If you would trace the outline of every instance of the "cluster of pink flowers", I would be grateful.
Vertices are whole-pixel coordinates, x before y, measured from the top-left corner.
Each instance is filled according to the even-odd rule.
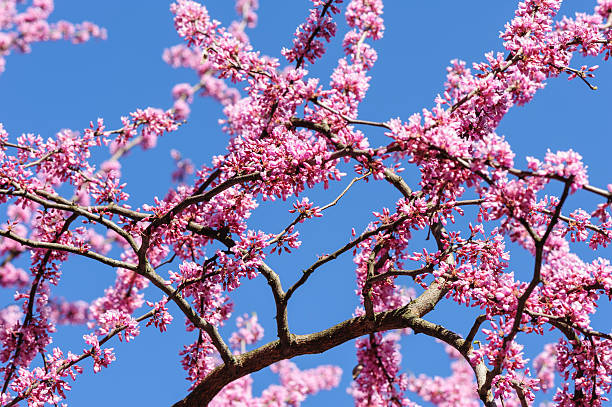
[[[147,301],[147,305],[152,306],[154,313],[151,319],[147,322],[146,326],[154,325],[156,327],[160,329],[160,332],[164,332],[167,330],[167,326],[171,323],[174,318],[169,312],[166,306],[169,299],[165,296],[163,299],[155,303],[152,303]]]
[[[254,397],[252,393],[252,384],[253,380],[249,374],[225,387],[212,401],[209,405],[213,407],[222,407],[230,405],[239,405],[252,407],[267,406],[299,406],[309,395],[313,395],[323,390],[328,390],[338,386],[342,372],[338,367],[325,365],[313,369],[301,370],[293,363],[286,360],[271,366],[271,370],[280,376],[280,385],[271,385],[262,391],[261,397]]]
[[[51,354],[45,356],[46,369],[38,367],[30,371],[26,369],[20,368],[17,379],[11,385],[11,389],[18,394],[28,393],[29,405],[36,406],[43,406],[46,404],[57,404],[66,398],[66,392],[72,388],[66,379],[71,378],[73,381],[77,373],[82,373],[82,369],[77,366],[63,369],[62,368],[66,362],[75,360],[76,356],[70,353],[66,358],[61,350],[54,348]],[[6,393],[3,393],[0,401],[4,404],[11,402],[10,396]],[[61,373],[57,374],[60,369]]]
[[[353,386],[349,390],[355,401],[355,406],[386,406],[391,402],[397,405],[410,405],[409,400],[405,399],[403,393],[407,390],[408,380],[405,374],[399,375],[401,356],[398,343],[399,335],[395,334],[383,335],[375,333],[374,337],[358,339],[356,342],[358,363]]]
[[[233,333],[229,340],[230,344],[235,350],[239,350],[244,353],[246,345],[254,344],[263,338],[264,331],[263,327],[259,323],[256,313],[249,317],[246,313],[245,315],[236,317],[236,325],[238,329],[237,331]]]
[[[336,32],[336,25],[333,21],[333,15],[341,12],[336,5],[343,0],[311,0],[316,7],[311,9],[307,21],[299,26],[296,30],[292,49],[283,49],[282,53],[289,62],[295,62],[298,67],[303,64],[304,59],[308,60],[310,63],[314,63],[316,59],[321,58],[325,51],[325,46],[322,40],[329,42]]]
[[[424,400],[441,407],[476,407],[480,406],[480,402],[475,396],[477,388],[470,365],[463,360],[461,355],[454,349],[448,345],[444,348],[453,361],[451,364],[451,374],[448,378],[439,376],[431,377],[424,375],[415,376],[413,375],[408,377],[408,389],[417,394]],[[510,407],[515,405],[511,400],[506,399],[503,404]]]
[[[38,42],[52,41],[64,39],[77,43],[85,42],[92,38],[106,39],[106,30],[90,22],[84,22],[80,24],[75,24],[65,21],[59,21],[53,24],[47,20],[54,9],[54,0],[33,0],[29,1],[7,0],[0,3],[0,74],[5,70],[5,57],[16,51],[27,53],[31,51],[31,45]]]
[[[121,119],[123,126],[119,136],[113,142],[111,146],[111,152],[114,153],[138,134],[138,129],[140,126],[140,144],[144,150],[156,147],[157,137],[161,136],[163,133],[175,131],[178,127],[176,119],[171,111],[164,112],[163,110],[149,107],[145,109],[137,109],[137,111],[130,113],[130,117],[122,117]]]

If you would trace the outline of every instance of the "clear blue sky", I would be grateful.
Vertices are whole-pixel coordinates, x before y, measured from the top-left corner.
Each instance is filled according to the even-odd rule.
[[[170,92],[174,83],[197,81],[192,71],[171,69],[161,59],[162,50],[181,41],[174,30],[168,2],[143,0],[94,2],[71,0],[58,0],[51,20],[92,21],[108,29],[108,39],[75,46],[63,42],[35,45],[31,55],[12,54],[7,60],[7,71],[0,76],[0,120],[12,137],[29,132],[48,137],[63,128],[81,130],[98,117],[103,117],[111,128],[118,127],[120,116],[147,106],[167,108],[172,104]],[[480,61],[485,51],[502,51],[498,34],[517,6],[515,1],[393,1],[386,1],[384,17],[387,28],[384,39],[374,44],[380,56],[372,72],[371,88],[360,110],[361,118],[380,121],[399,116],[405,120],[413,113],[432,106],[435,95],[441,92],[448,62],[457,57],[470,63]],[[594,93],[578,80],[569,82],[563,77],[551,81],[528,106],[513,108],[497,131],[505,136],[517,154],[516,165],[524,168],[526,155],[542,157],[548,150],[579,150],[588,166],[591,184],[604,187],[612,181],[610,166],[610,103],[612,96],[612,64],[602,63],[594,82],[600,89]],[[129,344],[113,342],[119,360],[95,376],[90,370],[78,377],[67,403],[73,406],[142,405],[165,406],[186,395],[187,382],[179,363],[178,351],[194,337],[185,334],[180,316],[163,336],[154,328],[142,328],[142,335]],[[211,100],[196,99],[189,122],[175,133],[160,140],[157,150],[136,151],[123,161],[123,174],[134,204],[151,203],[154,196],[163,196],[169,187],[172,164],[169,148],[176,148],[197,165],[210,162],[211,156],[223,153],[227,139],[217,124],[222,109]],[[302,228],[303,248],[296,257],[273,257],[272,265],[280,274],[286,286],[306,267],[319,254],[332,251],[348,238],[352,225],[359,231],[371,220],[370,211],[393,205],[398,196],[385,185],[371,184],[352,189],[343,206],[330,210],[322,220],[315,220]],[[290,325],[298,333],[309,333],[350,317],[357,303],[351,257],[346,256],[316,274],[290,307]],[[260,0],[259,26],[249,34],[256,49],[279,58],[282,46],[290,46],[295,27],[304,20],[311,2],[306,0]],[[113,271],[84,260],[72,259],[65,265],[63,279],[55,294],[71,300],[93,300],[115,279]],[[304,406],[349,405],[353,402],[345,392],[355,360],[352,342],[323,355],[297,358],[298,365],[304,369],[323,363],[339,364],[345,371],[340,388],[308,399]],[[445,375],[450,372],[442,346],[420,335],[402,341],[405,368],[412,372]],[[267,286],[261,278],[246,283],[237,294],[235,315],[256,311],[267,330],[265,340],[274,340],[273,303]],[[286,203],[263,204],[249,223],[270,233],[281,230],[291,218]],[[469,327],[464,323],[475,313],[452,305],[439,307],[429,318],[445,323],[465,334]],[[321,63],[311,70],[325,84],[341,52],[340,44],[347,27],[341,23],[338,36]],[[82,327],[64,327],[56,337],[56,343],[78,353],[84,348]],[[228,24],[234,17],[233,0],[204,0],[212,16]],[[530,259],[516,250],[510,267],[526,279],[531,267]],[[591,11],[596,1],[566,1],[561,12]],[[255,393],[275,382],[275,376],[264,372],[255,375]],[[311,196],[321,206],[334,198],[337,191],[317,191]],[[579,193],[570,200],[569,207],[593,204],[591,197]],[[374,145],[385,142],[382,132],[363,128]],[[596,255],[610,258],[610,249],[595,254],[577,246],[587,260]],[[609,332],[610,322],[600,315],[595,321],[598,328]],[[530,356],[540,351],[543,342],[536,341]],[[578,67],[584,63],[576,58],[572,65]],[[343,188],[348,179],[335,186]],[[148,290],[153,299],[158,293]],[[610,305],[601,310],[611,312]]]

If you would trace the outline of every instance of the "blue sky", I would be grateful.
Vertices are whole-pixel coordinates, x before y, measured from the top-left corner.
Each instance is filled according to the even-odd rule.
[[[175,83],[197,81],[193,72],[169,68],[161,59],[162,50],[181,41],[174,30],[168,2],[143,0],[92,2],[72,0],[58,0],[51,20],[92,21],[108,29],[108,39],[75,46],[64,42],[34,45],[33,54],[8,56],[6,72],[0,75],[0,120],[12,137],[29,132],[48,137],[63,128],[81,130],[98,117],[103,117],[110,128],[118,127],[120,116],[147,106],[167,108],[172,104],[170,92]],[[374,45],[380,56],[373,70],[370,91],[360,110],[361,118],[379,121],[398,116],[406,120],[413,113],[432,106],[435,95],[442,91],[448,61],[457,57],[470,63],[480,61],[487,50],[502,51],[498,33],[512,16],[517,2],[476,0],[460,2],[436,0],[425,2],[391,0],[385,3],[385,37]],[[498,133],[504,135],[517,155],[516,165],[524,168],[527,154],[542,158],[547,149],[580,151],[589,167],[590,183],[603,187],[610,182],[610,101],[612,97],[612,66],[603,62],[593,82],[600,87],[594,93],[578,80],[568,82],[563,76],[553,80],[527,106],[514,108],[501,123]],[[68,405],[106,406],[110,402],[120,405],[168,405],[186,395],[187,382],[179,363],[178,350],[194,338],[184,332],[182,318],[176,318],[168,332],[162,335],[154,328],[142,328],[142,335],[129,344],[113,342],[119,360],[96,376],[89,370],[78,378],[68,399]],[[198,165],[209,163],[211,156],[223,153],[227,139],[217,124],[222,108],[210,100],[196,98],[189,121],[177,132],[160,140],[156,150],[134,152],[123,161],[123,174],[134,204],[151,203],[154,196],[163,196],[170,186],[171,158],[168,150],[175,148]],[[358,231],[372,219],[370,212],[393,204],[398,196],[381,182],[355,186],[342,204],[302,228],[303,247],[295,257],[273,257],[271,263],[287,286],[321,253],[332,251],[348,238],[353,225]],[[290,324],[296,333],[309,333],[350,317],[357,303],[351,257],[347,256],[317,272],[290,307]],[[305,19],[311,1],[260,0],[259,27],[249,32],[254,47],[271,56],[280,57],[280,48],[290,46],[295,27]],[[115,279],[113,271],[84,260],[72,259],[65,264],[63,279],[55,294],[74,300],[93,300]],[[303,406],[352,404],[344,389],[350,384],[350,371],[355,363],[353,342],[321,355],[297,358],[298,365],[304,369],[324,363],[339,364],[345,371],[340,388],[309,399]],[[412,372],[445,375],[450,372],[442,346],[421,335],[402,340],[404,366]],[[256,311],[267,330],[265,340],[274,340],[273,303],[265,280],[248,281],[237,293],[235,315]],[[291,219],[286,202],[263,203],[248,224],[269,232],[280,231]],[[449,304],[440,306],[429,318],[465,333],[470,328],[465,324],[475,312]],[[319,65],[312,67],[311,75],[321,77],[324,85],[341,53],[341,39],[347,28],[341,23],[338,36]],[[82,327],[64,327],[56,337],[56,343],[76,352],[83,350]],[[226,0],[203,0],[212,16],[228,24],[234,17],[233,2]],[[531,260],[513,247],[511,269],[526,277],[531,268]],[[329,191],[316,190],[311,196],[320,206],[332,200],[351,177],[346,178]],[[562,14],[591,10],[596,2],[572,0],[564,3]],[[255,393],[276,381],[275,376],[264,372],[255,374]],[[579,192],[569,201],[568,208],[592,205],[593,198]],[[589,260],[595,256],[610,257],[610,249],[593,253],[577,245],[576,250]],[[374,145],[385,142],[382,132],[363,128]],[[595,319],[596,327],[609,332],[610,325],[602,315]],[[540,351],[543,341],[534,341],[534,350],[527,351],[531,356]],[[608,303],[601,311],[608,313],[612,310]],[[406,168],[408,180],[415,169]],[[233,319],[224,334],[231,333]],[[572,66],[584,64],[577,58]],[[150,289],[152,299],[159,296]]]

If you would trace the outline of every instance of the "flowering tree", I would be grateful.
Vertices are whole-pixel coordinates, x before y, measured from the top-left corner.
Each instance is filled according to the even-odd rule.
[[[612,335],[590,322],[599,302],[612,299],[612,265],[603,257],[587,262],[571,251],[574,242],[583,242],[596,251],[612,240],[612,183],[604,189],[590,184],[580,155],[573,151],[548,152],[541,158],[527,157],[526,164],[516,163],[510,145],[494,131],[511,107],[528,103],[548,79],[567,74],[594,89],[591,79],[597,66],[575,68],[570,64],[574,54],[609,57],[612,49],[612,0],[598,0],[593,12],[557,19],[561,0],[525,0],[501,33],[505,53],[489,53],[470,69],[462,61],[452,61],[442,95],[420,114],[375,123],[357,115],[369,85],[368,72],[378,59],[373,44],[383,36],[382,0],[316,0],[281,61],[263,55],[252,48],[246,30],[257,23],[257,0],[236,0],[239,19],[226,28],[210,16],[204,5],[190,0],[177,0],[171,7],[177,32],[186,42],[166,50],[163,57],[170,65],[192,68],[200,79],[195,85],[180,83],[173,88],[174,105],[171,109],[141,108],[121,118],[122,127],[110,130],[101,118],[80,132],[64,130],[47,139],[30,134],[12,138],[0,127],[0,200],[7,212],[0,234],[0,285],[16,290],[12,303],[0,311],[1,406],[59,404],[87,358],[96,373],[115,360],[111,343],[117,339],[128,342],[151,324],[163,332],[173,320],[169,306],[180,312],[193,339],[180,353],[191,388],[177,406],[297,406],[310,394],[339,385],[341,368],[327,365],[303,371],[288,359],[301,355],[320,353],[355,339],[357,359],[350,392],[358,406],[413,406],[411,394],[441,406],[526,406],[534,403],[536,393],[550,391],[557,406],[600,406],[607,398],[612,380]],[[224,106],[223,129],[230,137],[226,152],[198,169],[174,150],[176,187],[136,209],[129,204],[129,185],[121,178],[121,159],[135,147],[155,148],[158,136],[177,131],[190,115],[190,105],[196,95],[212,97]],[[394,207],[373,212],[369,225],[317,258],[292,282],[273,269],[270,253],[288,256],[300,251],[300,226],[324,215],[331,206],[347,204],[344,197],[355,184],[366,182],[387,184],[399,196]],[[318,332],[299,336],[290,330],[288,304],[321,268],[346,253],[353,253],[359,307],[342,322]],[[11,51],[27,52],[33,42],[65,39],[80,42],[107,34],[94,24],[48,23],[53,0],[0,1],[0,68]],[[60,301],[52,294],[68,257],[82,256],[116,270],[116,282],[92,303]],[[234,333],[225,339],[218,328],[231,318],[231,297],[246,279],[266,279],[275,311],[275,341],[262,345],[263,329],[256,315],[238,316]],[[402,371],[398,344],[402,336],[419,333],[444,342],[452,362],[449,378],[418,376]],[[342,41],[345,56],[339,60],[328,85],[309,75],[308,68],[319,61],[335,34],[342,6],[349,29]],[[293,201],[293,220],[272,231],[254,230],[247,222],[260,203],[278,198]],[[455,302],[457,307],[477,307],[482,312],[460,333],[427,317],[440,302]],[[86,324],[85,349],[77,354],[51,346],[57,324]],[[522,337],[542,335],[552,329],[558,336],[530,365],[523,352]],[[527,280],[519,280],[508,267],[510,242],[531,255],[532,269]],[[281,381],[254,396],[250,374],[269,366]],[[567,210],[567,204],[578,190],[591,194],[599,200],[594,208]],[[317,185],[338,189],[333,201],[317,206],[306,194]],[[388,141],[375,147],[365,136],[369,128],[383,129]],[[400,175],[404,165],[418,168],[420,180],[412,186]],[[420,230],[435,242],[435,250],[416,238]],[[151,284],[161,296],[146,299],[143,291]],[[91,155],[95,150],[109,153],[98,163]],[[555,374],[563,383],[554,390]]]

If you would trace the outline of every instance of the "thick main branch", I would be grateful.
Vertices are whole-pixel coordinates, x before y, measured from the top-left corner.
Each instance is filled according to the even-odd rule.
[[[174,407],[185,407],[206,406],[224,386],[239,378],[262,369],[276,362],[301,355],[322,353],[351,340],[370,333],[396,329],[409,328],[433,336],[460,348],[463,344],[463,339],[453,332],[431,323],[420,318],[421,315],[412,310],[421,308],[408,305],[399,309],[376,314],[374,319],[362,316],[347,320],[323,331],[307,335],[297,335],[293,337],[290,345],[284,352],[279,340],[267,344],[255,350],[237,356],[235,370],[223,365],[217,367],[184,399],[174,404]]]

